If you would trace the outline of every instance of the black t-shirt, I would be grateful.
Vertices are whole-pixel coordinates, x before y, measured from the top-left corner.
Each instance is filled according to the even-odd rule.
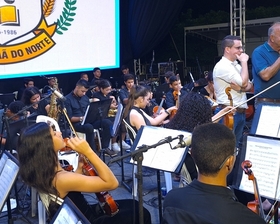
[[[235,195],[229,188],[201,183],[197,180],[195,180],[185,187],[173,189],[166,195],[164,202],[164,215],[163,213],[164,224],[169,223],[174,223],[213,224],[264,224],[265,222],[263,219],[238,201]]]

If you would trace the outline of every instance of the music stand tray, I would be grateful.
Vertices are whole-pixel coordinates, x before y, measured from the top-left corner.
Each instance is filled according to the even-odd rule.
[[[36,123],[36,119],[37,115],[30,115],[29,117],[21,119],[17,121],[10,123],[9,124],[9,129],[6,130],[9,130],[9,133],[7,133],[7,138],[8,138],[5,145],[5,149],[11,150],[16,148],[17,140],[15,140],[18,136],[18,135],[23,128],[25,128],[30,125]]]
[[[10,200],[9,198],[9,194],[16,180],[19,171],[19,167],[17,159],[14,158],[11,154],[6,151],[4,151],[1,157],[0,162],[1,171],[0,176],[1,181],[0,186],[0,214],[2,210],[7,199]]]
[[[67,197],[66,197],[53,218],[50,223],[51,224],[69,223],[73,223],[90,224],[90,223],[86,217],[84,215],[76,206],[72,201],[72,200]]]
[[[108,99],[100,101],[92,102],[88,105],[88,106],[85,113],[84,118],[81,124],[90,123],[92,123],[100,119],[103,119],[108,117],[108,114],[112,100],[113,99]]]

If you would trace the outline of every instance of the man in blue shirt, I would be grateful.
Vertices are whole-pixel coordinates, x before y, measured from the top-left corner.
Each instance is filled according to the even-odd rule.
[[[96,149],[94,138],[94,129],[102,129],[101,135],[102,141],[102,148],[105,152],[107,154],[111,156],[116,156],[116,153],[112,150],[109,149],[109,146],[111,138],[111,128],[113,125],[111,121],[107,119],[103,119],[97,120],[91,123],[86,123],[82,125],[81,122],[83,121],[86,109],[90,102],[88,97],[85,95],[89,88],[89,83],[85,80],[80,79],[76,84],[76,86],[74,90],[66,96],[67,99],[65,103],[65,108],[66,106],[68,116],[72,123],[75,130],[86,134],[86,139],[89,144],[91,148]]]
[[[275,22],[268,30],[268,41],[254,50],[252,56],[252,70],[254,85],[254,93],[256,94],[260,92],[274,84],[280,80],[280,59],[279,55],[280,49],[280,22]],[[256,98],[256,105],[261,102],[280,103],[280,96],[279,87],[274,87],[261,94]]]

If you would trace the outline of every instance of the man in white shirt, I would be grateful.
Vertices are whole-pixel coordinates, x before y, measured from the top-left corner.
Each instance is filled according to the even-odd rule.
[[[242,43],[241,38],[236,36],[228,35],[223,39],[222,44],[223,56],[219,62],[215,66],[213,72],[214,89],[215,91],[217,103],[219,104],[215,112],[216,113],[223,108],[231,104],[228,96],[225,90],[233,84],[234,88],[230,92],[232,99],[233,106],[241,105],[235,110],[233,130],[236,138],[236,146],[239,147],[239,142],[242,136],[246,118],[245,110],[247,109],[247,103],[241,104],[246,101],[246,91],[250,89],[252,85],[249,80],[248,66],[247,64],[249,57],[246,53],[243,52]]]

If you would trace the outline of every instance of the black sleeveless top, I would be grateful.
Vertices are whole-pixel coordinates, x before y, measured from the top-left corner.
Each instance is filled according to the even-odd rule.
[[[143,109],[141,109],[138,107],[133,106],[130,111],[126,119],[127,123],[135,130],[136,134],[138,131],[135,126],[131,125],[130,118],[130,113],[132,109],[136,110],[143,118],[145,122],[145,123],[147,126],[151,126],[151,124],[149,120],[147,119],[142,110]]]

